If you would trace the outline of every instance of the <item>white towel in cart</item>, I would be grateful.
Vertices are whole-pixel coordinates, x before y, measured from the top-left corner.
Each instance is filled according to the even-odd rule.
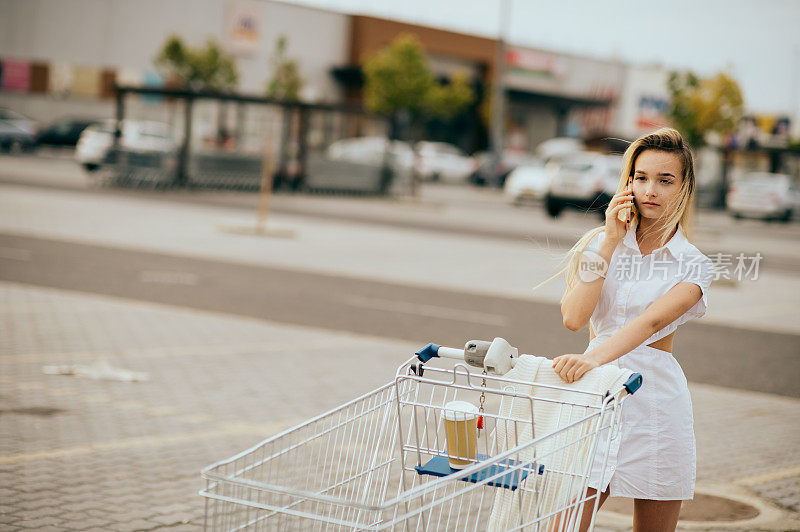
[[[534,396],[534,411],[530,413],[530,402],[525,399],[504,397],[501,403],[499,419],[533,420],[534,433],[537,439],[585,417],[588,413],[587,408],[563,406],[567,403],[598,407],[601,403],[601,396],[572,393],[579,390],[603,394],[621,389],[634,372],[612,365],[603,365],[587,373],[575,383],[567,384],[553,371],[551,359],[524,354],[504,377],[532,384],[512,386],[515,392]],[[515,458],[523,461],[534,460],[545,466],[548,475],[545,489],[534,498],[532,493],[526,491],[521,500],[517,493],[504,489],[497,490],[487,529],[491,531],[508,529],[517,525],[521,516],[525,522],[532,518],[531,511],[543,515],[565,506],[580,495],[580,484],[574,481],[573,472],[584,476],[592,461],[590,438],[583,439],[586,444],[574,443],[597,425],[588,423],[582,423],[523,451]],[[530,424],[522,424],[518,433],[515,424],[499,421],[491,437],[496,440],[496,452],[501,452],[531,441]],[[535,384],[554,385],[565,389],[544,388]],[[525,483],[532,483],[538,477],[534,475],[526,479]]]

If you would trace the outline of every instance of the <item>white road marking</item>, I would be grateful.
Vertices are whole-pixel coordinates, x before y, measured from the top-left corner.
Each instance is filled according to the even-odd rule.
[[[352,347],[352,339],[346,338],[301,341],[269,341],[238,343],[229,343],[213,345],[206,344],[183,346],[164,346],[106,351],[74,351],[31,353],[0,355],[0,364],[11,364],[53,362],[73,363],[78,361],[115,360],[131,357],[136,359],[190,356],[210,356],[215,357],[249,355],[261,356],[267,353],[283,353],[289,351],[296,351],[326,349],[339,345],[344,349]],[[0,375],[0,382],[16,382],[16,380]]]
[[[748,487],[755,486],[769,482],[780,480],[797,476],[800,476],[800,465],[794,465],[796,466],[787,467],[741,478],[734,481],[734,484],[741,486]]]
[[[0,247],[0,259],[4,259],[24,261],[30,261],[32,256],[31,250],[22,248]]]
[[[413,303],[388,299],[370,298],[359,296],[349,296],[344,299],[347,304],[357,307],[389,311],[459,321],[464,321],[495,326],[506,326],[508,322],[505,316],[475,311],[464,310],[426,304]]]
[[[300,422],[296,420],[283,420],[266,424],[240,423],[235,422],[223,424],[214,429],[180,434],[172,434],[156,436],[147,436],[135,438],[52,449],[47,450],[0,455],[0,465],[22,463],[41,460],[57,460],[69,457],[88,455],[99,452],[118,451],[151,447],[183,444],[191,442],[242,434],[246,435],[251,434],[266,437],[279,432]]]

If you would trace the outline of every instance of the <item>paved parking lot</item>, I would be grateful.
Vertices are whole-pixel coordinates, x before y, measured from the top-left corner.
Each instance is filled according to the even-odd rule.
[[[412,348],[397,343],[132,302],[38,288],[0,283],[3,304],[2,317],[0,445],[1,502],[0,525],[4,529],[73,529],[140,530],[182,524],[189,530],[202,525],[201,468],[253,445],[264,438],[367,391],[388,380]],[[54,365],[86,366],[97,370],[124,369],[148,374],[141,383],[43,373],[43,367]]]
[[[150,530],[168,526],[172,530],[197,530],[203,523],[200,468],[245,449],[268,436],[340,404],[389,380],[398,364],[418,346],[391,341],[63,291],[0,282],[3,336],[0,357],[2,396],[0,426],[1,527],[5,530]],[[797,511],[798,469],[795,456],[800,432],[800,400],[700,385],[691,385],[698,433],[698,493],[725,494],[756,503],[765,512],[751,530],[800,530]],[[125,370],[148,374],[147,381],[132,382],[43,373],[44,366],[69,365],[104,371]],[[602,522],[609,530],[627,530],[622,517],[605,511]]]
[[[243,450],[265,438],[383,384],[418,345],[406,341],[131,300],[118,297],[11,282],[0,277],[0,530],[197,530],[203,525],[200,468]],[[501,295],[529,288],[532,268],[548,272],[552,263],[534,256],[529,249],[495,237],[451,237],[449,251],[425,265],[409,256],[409,249],[423,245],[432,251],[449,237],[426,230],[340,220],[354,199],[328,199],[340,205],[338,224],[299,214],[275,216],[272,222],[297,228],[303,237],[256,243],[246,238],[226,236],[218,227],[220,220],[239,211],[207,203],[181,205],[157,199],[72,192],[4,185],[0,197],[0,228],[5,233],[53,238],[65,243],[88,240],[94,245],[208,256],[253,265],[276,265],[308,271],[324,269],[412,285],[428,283],[464,290],[487,273],[462,266],[475,250],[489,250],[514,267],[505,278],[491,280],[483,289]],[[751,521],[682,522],[681,530],[800,530],[800,423],[800,399],[696,383],[691,383],[698,445],[698,494],[722,496],[755,506],[761,514]],[[777,271],[763,284],[732,288],[714,300],[722,308],[717,322],[737,325],[725,311],[744,300],[769,326],[770,312],[781,312],[780,329],[793,334],[797,325],[793,290],[796,274]],[[160,283],[194,286],[185,272],[154,271],[140,280],[152,289]],[[630,530],[630,517],[618,512],[601,511],[601,530]],[[23,249],[2,248],[0,261],[24,262],[36,259]],[[393,205],[393,212],[429,212],[433,203]],[[147,379],[128,383],[118,378],[143,374]],[[796,243],[787,238],[786,255],[796,252]],[[349,254],[337,254],[337,241],[346,244]],[[86,376],[60,374],[67,367]]]

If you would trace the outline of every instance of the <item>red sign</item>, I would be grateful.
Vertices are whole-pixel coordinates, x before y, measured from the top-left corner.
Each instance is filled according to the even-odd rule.
[[[565,71],[564,63],[558,58],[550,54],[517,48],[509,48],[506,53],[506,63],[509,68],[516,69],[533,73],[546,74],[555,77],[563,75]]]
[[[22,61],[6,59],[2,61],[2,73],[1,86],[3,90],[22,92],[27,92],[30,87],[31,64],[27,61]]]

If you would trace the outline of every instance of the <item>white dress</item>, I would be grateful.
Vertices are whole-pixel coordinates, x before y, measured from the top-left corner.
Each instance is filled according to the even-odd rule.
[[[695,283],[702,289],[702,298],[690,310],[646,340],[639,346],[611,363],[643,374],[643,384],[640,390],[625,400],[620,431],[611,442],[605,469],[599,459],[594,465],[588,485],[602,492],[610,488],[610,496],[657,500],[693,499],[696,474],[696,456],[691,399],[683,371],[671,353],[647,346],[677,330],[678,326],[705,313],[707,306],[707,292],[713,277],[713,266],[710,260],[688,241],[681,226],[666,245],[643,257],[636,241],[636,229],[633,225],[613,253],[598,302],[590,321],[596,336],[588,345],[586,352],[606,340],[621,328],[643,313],[646,308],[679,282]],[[586,249],[596,251],[603,237],[602,232],[590,242]],[[601,434],[600,451],[605,449],[606,434]]]

